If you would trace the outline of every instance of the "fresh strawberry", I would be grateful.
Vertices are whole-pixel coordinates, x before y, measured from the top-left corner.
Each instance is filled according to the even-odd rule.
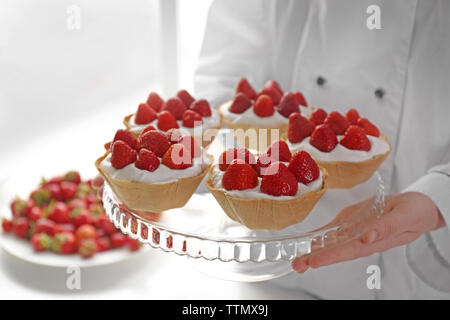
[[[81,198],[76,198],[71,200],[67,203],[69,210],[73,210],[75,208],[86,208],[88,204],[86,200]]]
[[[175,170],[180,169],[185,169],[192,166],[192,159],[189,150],[182,144],[178,143],[170,146],[166,153],[162,156],[162,163],[168,167]]]
[[[232,102],[228,110],[232,113],[240,114],[244,112],[251,107],[252,103],[251,101],[247,96],[242,93],[237,93],[234,97]]]
[[[145,133],[149,131],[156,130],[156,129],[153,125],[149,125],[147,126],[142,130],[140,134],[141,136]]]
[[[97,223],[99,227],[104,233],[106,235],[110,235],[117,231],[117,229],[115,226],[109,219],[106,215],[107,214],[103,214],[98,218]]]
[[[70,220],[70,213],[68,208],[65,202],[60,201],[56,201],[58,202],[55,202],[52,208],[48,217],[51,220],[57,223],[68,223]]]
[[[163,132],[157,131],[149,131],[140,137],[139,144],[139,149],[147,149],[151,151],[158,157],[162,157],[169,148],[170,144],[168,137]]]
[[[170,112],[166,111],[162,111],[158,116],[157,126],[160,130],[164,131],[168,131],[170,129],[175,128],[179,128],[179,126],[176,120],[176,119]]]
[[[258,185],[258,175],[251,165],[243,160],[239,159],[234,159],[230,164],[223,175],[222,182],[223,187],[227,190],[242,190],[254,188]]]
[[[264,94],[259,96],[253,106],[253,109],[254,113],[260,117],[268,117],[274,114],[274,104],[271,97],[267,95]]]
[[[78,245],[78,253],[84,258],[89,258],[93,256],[98,250],[96,242],[94,239],[82,239]]]
[[[301,92],[296,92],[295,94],[298,102],[299,104],[306,107],[308,105],[306,100],[304,96]]]
[[[111,150],[111,146],[112,142],[111,141],[104,144],[104,146],[105,150],[110,151]]]
[[[130,251],[134,251],[132,252],[139,250],[141,246],[141,243],[137,240],[132,239],[128,238],[127,239],[126,244]]]
[[[44,233],[36,233],[34,234],[33,234],[30,240],[31,245],[34,250],[34,251],[39,252],[45,251],[47,249],[51,247],[52,239],[51,237]]]
[[[56,234],[53,239],[51,247],[53,251],[64,254],[70,254],[74,253],[77,249],[76,240],[75,235],[71,232],[62,232]]]
[[[370,151],[371,147],[371,144],[369,140],[363,130],[363,129],[358,126],[353,125],[348,128],[348,129],[345,133],[343,138],[341,139],[340,144],[349,149],[355,150]]]
[[[5,233],[7,233],[11,232],[12,228],[13,228],[13,224],[12,221],[5,218],[2,218],[2,228]]]
[[[316,125],[318,125],[323,124],[327,116],[327,114],[325,110],[319,108],[313,111],[309,119],[310,121]]]
[[[292,156],[288,146],[286,142],[282,140],[277,140],[279,141],[274,141],[267,150],[266,153],[270,156],[277,161],[285,162],[289,162],[291,160],[291,156]]]
[[[17,198],[12,201],[11,206],[10,206],[13,217],[25,217],[28,215],[29,211],[28,202],[19,198]]]
[[[355,109],[351,109],[349,110],[348,110],[345,116],[349,123],[349,124],[354,125],[356,125],[358,120],[360,117],[359,113]]]
[[[311,135],[314,130],[315,126],[311,121],[300,115],[300,113],[292,113],[289,117],[288,138],[291,143],[296,143],[300,142],[305,138]]]
[[[147,124],[151,122],[156,119],[156,111],[149,106],[145,103],[141,103],[138,107],[137,111],[135,115],[135,123],[138,124]]]
[[[347,119],[342,115],[338,112],[334,111],[330,113],[329,113],[327,117],[324,122],[324,124],[328,125],[335,133],[337,135],[343,135],[350,125]]]
[[[155,92],[151,92],[148,97],[146,103],[149,106],[154,110],[157,112],[159,112],[164,102],[162,98]]]
[[[167,131],[166,134],[169,140],[170,144],[179,143],[182,137],[182,134],[180,130],[174,128]]]
[[[236,94],[242,93],[244,95],[249,99],[255,99],[256,95],[256,92],[250,84],[246,78],[241,78],[238,83],[236,88],[235,93]],[[238,113],[240,112],[235,112]]]
[[[320,125],[316,127],[311,135],[310,142],[311,145],[324,152],[329,152],[335,148],[338,143],[337,137],[333,130],[326,125]]]
[[[357,120],[357,126],[361,127],[366,135],[370,135],[372,136],[379,137],[380,135],[379,129],[366,118],[361,118]]]
[[[288,167],[290,171],[294,174],[298,182],[305,184],[307,184],[318,179],[320,174],[320,170],[317,164],[311,157],[308,152],[301,150],[294,155],[291,160]]]
[[[196,158],[201,156],[202,152],[201,148],[199,144],[195,139],[195,138],[189,135],[185,135],[180,139],[179,143],[184,145],[191,156],[191,158]]]
[[[282,96],[282,94],[276,89],[272,87],[266,87],[261,90],[257,97],[258,98],[263,95],[268,95],[272,100],[274,105],[278,105],[280,103]]]
[[[137,151],[132,148],[126,143],[121,140],[118,140],[112,144],[111,157],[111,163],[113,167],[117,169],[121,169],[132,163],[136,160],[136,152]]]
[[[300,113],[299,104],[295,94],[294,93],[288,92],[282,97],[280,102],[278,106],[276,107],[277,111],[285,117],[287,118],[293,113]]]
[[[47,184],[45,188],[50,191],[50,195],[52,199],[62,201],[60,200],[64,200],[64,197],[59,184],[55,183],[49,183],[51,184]]]
[[[111,246],[114,248],[120,248],[124,246],[126,244],[127,238],[125,235],[120,232],[115,232],[110,236]]]
[[[266,153],[261,153],[263,154],[260,154],[257,160],[256,165],[253,166],[255,170],[258,174],[259,176],[263,176],[265,173],[266,168],[272,163],[278,161],[274,159],[271,156]]]
[[[273,89],[277,91],[280,95],[281,97],[284,94],[278,82],[274,80],[270,80],[266,82],[263,88],[269,89]]]
[[[187,109],[184,102],[178,97],[174,97],[167,100],[163,105],[161,109],[161,111],[167,111],[171,113],[175,118],[177,120],[181,120],[183,116],[184,113]]]
[[[65,200],[69,200],[73,198],[76,194],[78,189],[78,187],[75,183],[67,181],[63,181],[60,186],[61,188],[61,192]]]
[[[120,129],[118,130],[117,130],[114,137],[113,142],[120,140],[125,142],[131,147],[134,149],[136,149],[138,143],[136,137],[129,131],[125,129]]]
[[[182,117],[183,122],[183,126],[187,127],[192,128],[195,126],[201,126],[202,124],[202,116],[198,113],[192,110],[186,110],[183,115],[183,119]]]
[[[92,225],[88,224],[86,224],[79,226],[76,230],[75,235],[78,242],[79,242],[84,239],[95,239],[97,236],[97,232],[96,228]]]
[[[183,89],[183,90],[178,91],[177,96],[179,98],[182,100],[186,108],[189,108],[191,105],[195,100],[190,94],[188,91]]]
[[[76,229],[76,227],[71,223],[65,223],[61,224],[57,224],[55,230],[55,234],[63,232],[69,232],[74,233]]]
[[[67,181],[72,182],[78,184],[82,183],[81,182],[81,176],[79,172],[74,170],[68,172],[62,177],[62,181]]]
[[[111,247],[111,243],[109,238],[105,236],[103,236],[96,239],[96,241],[97,247],[99,252],[101,252],[108,251]]]
[[[206,99],[200,99],[195,101],[191,104],[190,109],[196,112],[202,116],[203,117],[210,117],[212,113],[211,114],[211,109],[209,103]]]
[[[21,238],[25,238],[28,234],[29,228],[30,228],[30,224],[27,218],[22,217],[18,217],[13,220],[13,231],[16,236]]]
[[[37,233],[45,233],[49,235],[49,236],[53,236],[56,232],[56,223],[53,221],[45,218],[41,218],[36,221],[34,232]]]
[[[290,171],[286,165],[280,162],[272,162],[266,170],[261,182],[260,190],[264,193],[275,196],[292,196],[296,194],[298,190],[298,183],[296,178],[294,174]]]
[[[89,224],[92,218],[88,210],[84,208],[78,207],[71,210],[69,215],[71,220],[71,223],[76,227],[78,227],[84,224]]]
[[[160,164],[160,160],[158,158],[155,154],[155,153],[147,149],[141,149],[139,152],[137,160],[135,162],[135,166],[140,169],[150,171],[150,172],[154,171],[158,168]]]
[[[230,148],[226,150],[219,156],[219,166],[220,170],[225,171],[233,160],[238,159],[242,160],[250,164],[250,165],[254,165],[256,164],[256,160],[254,156],[248,149],[244,148]]]
[[[49,203],[51,199],[51,195],[49,190],[45,188],[44,189],[40,189],[36,190],[31,193],[30,198],[37,206],[42,206]]]
[[[36,221],[41,218],[43,217],[43,210],[39,207],[36,206],[32,207],[29,213],[29,219],[32,221]]]

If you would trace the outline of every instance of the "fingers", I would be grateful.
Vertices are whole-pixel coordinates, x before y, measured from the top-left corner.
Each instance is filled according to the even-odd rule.
[[[92,181],[92,186],[97,189],[102,187],[104,182],[104,180],[102,176],[101,175],[97,175]]]

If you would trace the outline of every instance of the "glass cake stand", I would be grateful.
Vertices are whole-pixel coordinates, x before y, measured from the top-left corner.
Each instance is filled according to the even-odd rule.
[[[139,214],[126,208],[115,195],[106,182],[103,195],[104,206],[109,217],[122,232],[152,247],[190,258],[196,269],[205,274],[222,279],[238,281],[262,281],[282,276],[292,271],[290,264],[294,258],[328,247],[343,243],[360,236],[368,222],[381,216],[384,209],[384,186],[382,178],[377,172],[366,182],[350,190],[328,190],[306,219],[302,222],[279,231],[269,230],[251,230],[228,218],[212,195],[207,192],[194,194],[185,207],[166,211],[160,214]],[[372,199],[364,206],[355,211],[338,213],[345,207],[368,198]],[[199,188],[200,193],[204,187]]]

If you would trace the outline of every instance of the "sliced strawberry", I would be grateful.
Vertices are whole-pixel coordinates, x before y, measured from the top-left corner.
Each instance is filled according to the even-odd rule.
[[[308,106],[307,102],[304,96],[301,92],[296,92],[295,94],[298,102],[299,104],[306,107],[307,106]]]
[[[266,87],[265,89],[264,87],[258,95],[258,97],[262,95],[266,95],[270,96],[274,104],[277,105],[279,104],[282,97],[282,94],[276,89],[272,87]]]
[[[166,132],[166,134],[169,140],[170,144],[179,143],[182,137],[182,134],[180,130],[175,128],[172,128]]]
[[[255,99],[256,95],[256,92],[250,84],[246,78],[241,78],[239,81],[235,91],[235,94],[241,93],[245,95],[248,99]]]
[[[242,93],[237,93],[233,99],[232,103],[229,108],[229,111],[233,113],[240,114],[244,112],[251,107],[252,103],[250,99],[245,95]]]
[[[335,148],[338,143],[337,137],[333,130],[327,125],[323,124],[316,127],[311,135],[310,144],[318,149],[323,152],[330,152]]]
[[[343,138],[341,139],[340,144],[349,149],[355,150],[370,151],[371,147],[371,144],[369,140],[363,130],[363,129],[358,126],[353,125],[348,128],[348,129],[345,133]]]
[[[338,112],[334,111],[330,113],[329,113],[327,117],[324,122],[324,124],[326,124],[334,131],[336,135],[343,135],[350,125],[347,119],[342,115]]]
[[[199,144],[195,139],[195,138],[189,135],[185,135],[180,139],[179,143],[184,145],[191,156],[191,158],[196,158],[201,156],[202,152],[201,148]]]
[[[112,144],[112,148],[111,163],[113,167],[117,169],[121,169],[129,164],[134,162],[136,159],[136,151],[132,148],[126,143],[120,140],[118,140]]]
[[[365,118],[359,118],[357,122],[357,126],[361,127],[366,135],[370,135],[372,136],[379,137],[380,135],[379,129],[367,119]]]
[[[291,143],[296,143],[300,142],[305,138],[311,135],[314,130],[315,126],[311,121],[300,115],[300,113],[292,113],[289,117],[288,138]]]
[[[192,110],[186,110],[183,115],[183,119],[182,117],[183,122],[183,126],[187,127],[192,128],[196,126],[201,126],[203,121],[202,120],[202,116],[198,113]]]
[[[318,125],[323,124],[327,116],[327,114],[325,110],[319,108],[313,111],[309,119],[310,121],[316,125]]]
[[[192,159],[189,150],[182,144],[178,143],[170,146],[166,153],[162,156],[162,163],[168,167],[172,169],[179,170],[188,168],[192,166]]]
[[[211,114],[211,109],[209,103],[206,99],[200,99],[195,101],[191,104],[190,109],[196,112],[202,116],[203,117],[210,117],[212,113]]]
[[[156,119],[157,115],[156,116],[156,111],[154,110],[146,104],[142,102],[139,106],[135,115],[135,123],[138,124],[147,124],[151,122]]]
[[[195,100],[192,96],[187,90],[183,89],[179,91],[178,90],[177,97],[180,98],[182,100],[186,108],[189,108],[191,105]]]
[[[307,184],[318,179],[320,174],[320,170],[317,164],[311,157],[308,152],[301,150],[293,155],[288,167],[290,171],[294,174],[294,175],[299,183]]]
[[[230,163],[234,160],[237,159],[243,160],[251,165],[255,165],[256,164],[256,160],[254,156],[248,149],[244,148],[230,148],[223,152],[219,157],[219,166],[220,170],[225,171]]]
[[[265,83],[263,88],[272,89],[276,90],[280,95],[281,96],[283,96],[283,91],[280,86],[278,82],[274,80],[270,80]]]
[[[260,190],[264,193],[275,196],[292,196],[296,194],[298,190],[298,183],[296,178],[294,174],[290,171],[286,165],[280,162],[274,162],[267,168],[261,182]]]
[[[273,115],[274,111],[274,104],[271,97],[267,95],[264,94],[259,96],[253,106],[253,109],[254,113],[260,117],[268,117]]]
[[[161,111],[167,111],[171,113],[175,118],[177,120],[181,120],[184,113],[187,109],[184,102],[178,97],[174,97],[167,100],[163,105],[161,109]]]
[[[258,185],[258,175],[254,169],[248,163],[243,160],[239,159],[234,159],[230,164],[226,170],[222,178],[222,183],[223,187],[227,190],[242,190],[254,188]]]
[[[140,137],[139,145],[139,149],[147,149],[155,153],[156,156],[162,157],[169,148],[170,144],[168,137],[163,132],[157,131],[149,131]]]
[[[118,130],[117,130],[114,137],[113,142],[120,140],[125,142],[131,147],[134,149],[136,149],[138,143],[136,138],[132,133],[125,129],[120,129]]]
[[[164,102],[162,98],[155,92],[151,92],[148,97],[146,102],[147,104],[148,105],[157,112],[159,112]]]
[[[135,162],[135,166],[140,169],[150,171],[150,172],[154,171],[159,167],[160,163],[160,161],[153,151],[152,153],[152,151],[145,149],[141,149],[139,152],[137,160]]]
[[[291,156],[292,156],[288,146],[286,142],[282,140],[277,140],[279,141],[274,141],[267,150],[266,153],[270,156],[277,161],[285,162],[289,162],[291,160]]]
[[[276,108],[278,112],[287,118],[293,113],[300,113],[300,110],[298,101],[295,94],[291,92],[287,92],[281,99],[279,104]]]
[[[176,119],[170,112],[166,111],[162,111],[158,116],[157,126],[160,130],[164,131],[168,131],[170,129],[175,128],[179,128],[179,126],[176,120]]]
[[[349,109],[351,110],[348,110],[345,116],[348,121],[351,125],[356,125],[358,120],[360,117],[360,116],[357,110],[353,109]]]

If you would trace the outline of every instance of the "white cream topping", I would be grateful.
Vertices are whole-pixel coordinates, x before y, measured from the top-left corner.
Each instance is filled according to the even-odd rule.
[[[202,117],[203,121],[201,126],[197,126],[193,128],[185,127],[182,120],[177,120],[178,126],[179,124],[179,129],[183,135],[188,134],[192,136],[198,137],[203,135],[206,130],[217,127],[221,124],[220,115],[215,109],[211,109],[211,116],[207,117]],[[141,132],[145,128],[150,125],[151,125],[158,129],[157,124],[157,119],[147,124],[135,124],[135,114],[133,114],[129,120],[128,124],[130,128],[130,131],[137,132]]]
[[[285,117],[275,110],[272,116],[266,117],[261,117],[255,114],[252,106],[242,113],[240,114],[233,113],[228,110],[232,103],[232,99],[220,106],[220,111],[224,117],[233,123],[240,124],[246,124],[253,125],[256,127],[263,127],[267,128],[282,125],[288,124],[289,119]],[[308,118],[312,111],[312,107],[307,107],[299,106],[302,115]]]
[[[111,163],[111,153],[100,163],[100,167],[108,173],[110,177],[117,180],[142,182],[148,184],[163,184],[177,181],[182,178],[186,178],[196,176],[203,172],[204,169],[211,163],[210,159],[206,156],[206,152],[202,152],[202,156],[194,158],[192,166],[188,168],[178,170],[170,168],[161,163],[155,171],[151,172],[137,168],[133,162],[121,169],[114,168]]]
[[[384,154],[389,151],[389,144],[384,140],[380,138],[368,135],[367,136],[371,144],[371,148],[369,151],[355,150],[349,149],[338,143],[332,151],[328,152],[323,152],[310,144],[310,137],[305,138],[304,140],[298,143],[293,143],[287,142],[291,151],[295,152],[300,150],[304,150],[310,154],[313,159],[324,162],[346,161],[347,162],[359,162],[368,160],[379,154]],[[341,140],[343,136],[338,136],[338,141]]]
[[[254,199],[264,198],[265,199],[271,199],[283,201],[284,200],[290,200],[297,197],[301,196],[309,192],[314,191],[321,189],[323,183],[322,178],[322,172],[320,172],[319,178],[312,182],[308,184],[298,183],[298,190],[296,194],[292,196],[274,196],[261,192],[260,189],[262,178],[258,176],[258,184],[255,188],[243,190],[225,190],[222,185],[222,179],[225,171],[221,171],[217,164],[213,168],[212,182],[215,188],[224,190],[228,195],[239,198]]]

